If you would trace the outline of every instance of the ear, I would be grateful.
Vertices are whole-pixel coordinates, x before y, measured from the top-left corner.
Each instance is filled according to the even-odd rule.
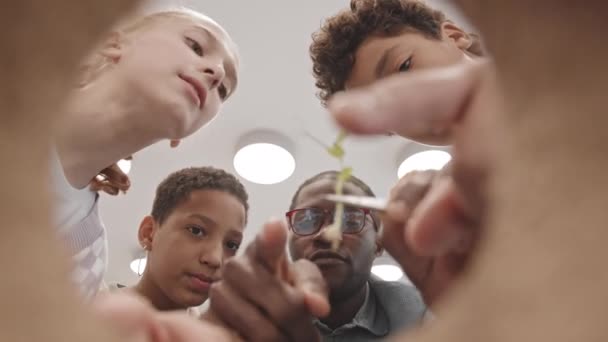
[[[472,37],[457,25],[450,21],[446,21],[442,23],[442,35],[444,40],[448,40],[453,42],[460,50],[466,51],[470,48],[473,43]]]
[[[154,237],[156,230],[156,222],[152,216],[146,216],[142,221],[139,228],[138,233],[138,239],[140,244],[146,251],[150,251],[152,249],[152,245]]]
[[[381,240],[381,237],[378,233],[378,235],[375,242],[376,248],[375,253],[375,257],[379,257],[383,254],[384,250]],[[380,227],[380,231],[382,231],[381,229]]]
[[[124,43],[124,35],[117,31],[113,31],[109,36],[104,42],[99,53],[103,56],[115,63],[119,61],[123,53]]]

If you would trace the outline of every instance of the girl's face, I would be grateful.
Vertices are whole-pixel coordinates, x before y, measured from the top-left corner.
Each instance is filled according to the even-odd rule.
[[[145,272],[170,301],[181,308],[185,308],[200,305],[207,299],[209,290],[212,283],[221,279],[223,266],[227,260],[235,255],[241,243],[246,222],[246,213],[243,204],[232,194],[219,190],[196,190],[191,193],[187,199],[174,208],[165,220],[160,224],[150,217],[146,217],[140,228],[140,236],[149,247],[148,259]]]
[[[102,53],[114,63],[108,72],[115,73],[112,78],[122,84],[121,89],[126,89],[130,113],[136,113],[131,117],[134,126],[156,134],[159,139],[180,139],[194,133],[217,115],[221,106],[233,93],[237,84],[238,61],[234,45],[225,31],[213,21],[204,17],[195,17],[184,14],[156,18],[139,28],[127,33],[115,35],[115,40],[106,45]]]

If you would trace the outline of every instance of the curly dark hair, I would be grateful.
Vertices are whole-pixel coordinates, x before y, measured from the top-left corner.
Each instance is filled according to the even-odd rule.
[[[157,188],[151,215],[161,225],[176,207],[188,198],[193,191],[200,190],[217,190],[224,191],[234,196],[241,202],[245,209],[246,217],[249,209],[248,200],[248,195],[242,183],[233,175],[221,169],[210,167],[190,167],[175,172],[171,174],[161,182]]]
[[[303,188],[319,180],[324,178],[337,179],[340,172],[332,170],[322,172],[308,179],[301,184],[293,196],[291,201],[290,210],[294,209],[299,196]],[[348,182],[353,184],[363,190],[366,194],[370,196],[375,197],[374,193],[368,185],[360,179],[352,175],[348,180]]]
[[[350,7],[327,19],[319,30],[312,35],[313,42],[309,49],[313,64],[313,71],[316,81],[316,85],[320,90],[318,95],[323,104],[335,93],[344,89],[354,63],[354,54],[362,42],[372,34],[378,34],[388,36],[397,35],[405,29],[413,29],[432,39],[441,39],[441,24],[446,21],[445,15],[441,12],[430,7],[420,0],[351,0]]]

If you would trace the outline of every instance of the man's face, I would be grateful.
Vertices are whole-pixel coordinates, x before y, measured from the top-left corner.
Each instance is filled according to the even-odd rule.
[[[370,36],[363,41],[355,53],[353,66],[350,74],[346,82],[346,88],[350,89],[368,85],[378,80],[396,73],[448,66],[470,59],[464,50],[469,46],[470,42],[462,30],[450,24],[443,27],[441,39],[434,39],[426,36],[419,32],[411,30],[404,30],[398,34],[389,36],[377,34]]]
[[[325,238],[323,233],[332,222],[335,204],[318,199],[321,195],[334,193],[336,178],[329,176],[320,179],[304,187],[296,200],[294,209],[300,209],[313,208],[325,210],[326,218],[323,222],[320,229],[312,234],[304,236],[297,235],[290,228],[289,249],[294,261],[302,258],[309,259],[319,267],[329,287],[331,299],[340,299],[350,296],[362,287],[369,278],[373,262],[379,249],[376,242],[377,233],[374,221],[370,214],[358,216],[361,220],[361,230],[355,233],[344,234],[340,246],[336,252],[332,251],[330,242]],[[362,189],[351,183],[346,183],[344,187],[344,193],[355,195],[367,195]],[[354,208],[346,208],[346,212],[353,209],[351,218],[357,215]]]

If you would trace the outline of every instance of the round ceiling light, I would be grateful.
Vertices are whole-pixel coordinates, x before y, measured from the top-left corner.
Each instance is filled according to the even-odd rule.
[[[398,177],[400,178],[411,171],[418,170],[438,170],[444,167],[451,159],[451,155],[445,151],[437,150],[429,150],[417,153],[405,159],[400,165],[398,169]]]
[[[130,264],[130,269],[135,273],[140,276],[142,275],[144,270],[145,270],[147,260],[146,256],[142,258],[138,258],[133,260]]]
[[[240,148],[234,157],[233,161],[236,172],[241,176],[247,180],[254,183],[267,185],[280,183],[289,178],[295,170],[296,163],[294,158],[288,150],[276,144],[268,143],[252,143]]]
[[[377,276],[386,281],[397,281],[403,277],[403,272],[400,267],[393,265],[384,264],[382,265],[374,265],[372,268],[372,273]]]
[[[127,174],[130,172],[131,166],[131,160],[123,159],[121,159],[121,160],[117,162],[118,167],[120,168],[123,173]]]

